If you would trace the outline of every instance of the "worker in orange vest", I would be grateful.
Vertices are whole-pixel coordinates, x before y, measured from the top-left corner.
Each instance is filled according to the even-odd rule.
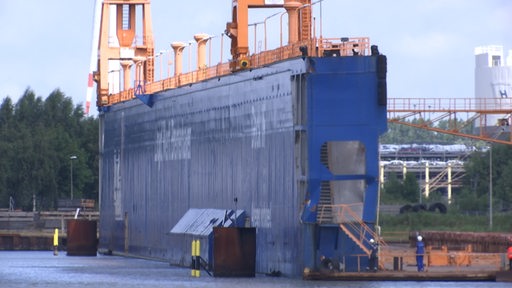
[[[507,256],[509,260],[509,270],[512,271],[512,245],[508,247],[507,252]]]

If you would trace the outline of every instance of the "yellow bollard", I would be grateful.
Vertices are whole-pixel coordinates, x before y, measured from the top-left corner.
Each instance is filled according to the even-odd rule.
[[[195,252],[196,258],[196,277],[200,277],[200,240],[195,240],[197,241],[196,246],[196,254]]]
[[[56,228],[54,232],[53,242],[54,250],[54,256],[57,256],[58,254],[58,229]]]
[[[191,276],[194,277],[196,276],[195,269],[195,258],[196,244],[195,240],[192,240],[191,255],[191,262],[192,260],[191,267]]]

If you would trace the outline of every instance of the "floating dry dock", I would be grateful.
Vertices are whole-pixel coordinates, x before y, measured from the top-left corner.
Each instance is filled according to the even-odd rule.
[[[211,233],[204,235],[201,231],[179,234],[168,232],[193,208],[203,216],[214,210],[222,210],[227,217],[198,217],[190,225],[209,228],[213,222],[256,229],[256,274],[277,271],[286,276],[300,276],[306,267],[315,269],[322,257],[336,259],[344,257],[346,269],[357,270],[357,258],[349,255],[367,253],[370,238],[374,238],[378,198],[378,137],[386,131],[386,91],[387,59],[366,37],[317,38],[313,28],[313,2],[309,0],[292,1],[236,0],[231,5],[233,19],[222,29],[231,40],[231,61],[211,66],[202,61],[208,37],[197,37],[198,70],[185,73],[178,69],[173,77],[159,81],[154,80],[154,54],[148,1],[124,1],[104,0],[102,12],[97,79],[100,132],[100,230],[99,249],[111,252],[166,260],[173,264],[189,266],[191,241],[200,239],[201,254],[211,263]],[[259,53],[248,50],[248,8],[279,8],[288,15],[288,45]],[[108,89],[119,85],[108,82],[110,70],[123,70],[125,85],[120,93]],[[112,33],[109,9],[117,9],[117,23],[134,20],[133,25],[117,26],[116,34]],[[174,43],[176,67],[180,68],[182,51],[186,44]],[[109,38],[119,39],[119,47],[113,47]],[[114,68],[108,65],[119,60],[122,67]],[[136,25],[136,16],[142,16],[142,24]]]

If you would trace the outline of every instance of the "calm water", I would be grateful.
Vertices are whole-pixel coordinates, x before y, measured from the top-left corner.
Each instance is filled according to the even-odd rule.
[[[53,252],[49,251],[25,252],[0,251],[0,287],[4,288],[17,287],[56,287],[60,288],[85,287],[107,287],[111,288],[120,287],[126,288],[135,287],[239,287],[247,288],[254,287],[361,287],[369,288],[416,287],[426,288],[436,287],[486,287],[512,287],[511,283],[477,282],[353,282],[328,281],[304,281],[300,279],[276,278],[261,276],[253,278],[214,278],[209,276],[202,270],[200,278],[194,278],[190,276],[190,269],[171,267],[167,263],[152,261],[111,256],[83,257],[76,257],[66,256],[65,251],[60,251],[59,256],[53,256]]]

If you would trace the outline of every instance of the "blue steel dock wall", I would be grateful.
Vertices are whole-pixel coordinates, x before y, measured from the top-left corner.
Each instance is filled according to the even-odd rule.
[[[100,116],[101,134],[101,194],[100,249],[168,260],[173,264],[189,265],[191,236],[169,235],[169,231],[190,208],[244,209],[247,213],[249,225],[256,227],[256,272],[280,271],[288,275],[301,275],[305,267],[314,269],[319,266],[319,255],[341,258],[361,251],[337,226],[323,227],[316,224],[316,206],[319,200],[321,182],[339,179],[320,162],[320,152],[322,144],[329,141],[360,141],[365,147],[366,170],[360,175],[367,183],[364,193],[362,219],[371,226],[375,224],[378,199],[378,138],[386,129],[386,107],[378,104],[377,57],[332,57],[289,60],[263,68],[235,73],[231,75],[156,94],[153,107],[149,108],[136,100],[116,105]],[[207,255],[207,239],[203,239],[201,255]]]
[[[346,271],[358,271],[358,260],[354,255],[364,255],[363,250],[334,223],[316,226],[322,181],[363,181],[365,188],[361,199],[363,204],[361,218],[372,229],[377,221],[379,160],[378,149],[379,136],[387,130],[386,105],[385,99],[379,99],[379,95],[385,98],[385,73],[386,67],[385,56],[376,56],[350,57],[316,58],[311,61],[309,70],[314,72],[309,75],[307,82],[308,108],[308,193],[305,200],[306,205],[302,218],[307,228],[305,235],[305,267],[319,267],[322,256],[332,259],[336,262],[342,262]],[[337,175],[330,170],[320,160],[321,147],[325,142],[359,141],[364,148],[365,162],[361,164],[365,171],[356,175]],[[362,257],[362,265],[366,265],[367,257]]]

